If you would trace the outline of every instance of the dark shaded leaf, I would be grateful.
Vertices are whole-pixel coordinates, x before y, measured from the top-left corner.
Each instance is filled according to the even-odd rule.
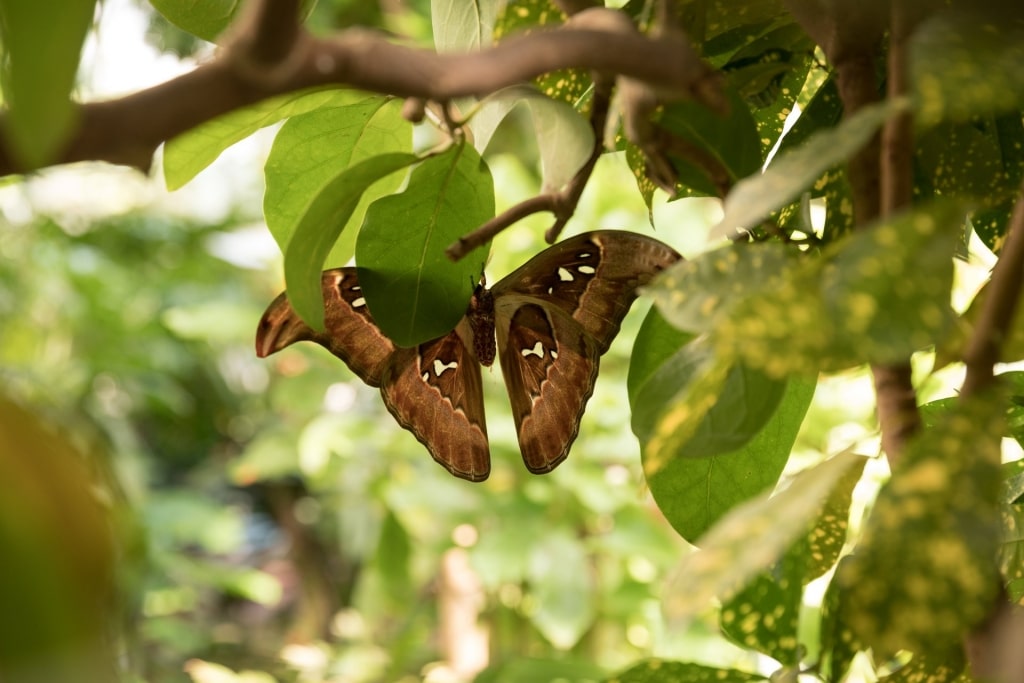
[[[482,247],[458,262],[451,262],[443,252],[454,241],[494,216],[494,189],[489,171],[471,145],[461,144],[428,159],[415,168],[404,191],[378,200],[369,207],[356,244],[356,259],[364,295],[376,322],[387,336],[400,346],[411,346],[439,337],[453,329],[465,313],[471,295],[482,275],[487,249]]]

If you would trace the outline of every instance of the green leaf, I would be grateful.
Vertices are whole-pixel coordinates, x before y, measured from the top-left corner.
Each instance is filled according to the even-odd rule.
[[[841,681],[846,673],[856,653],[864,648],[845,619],[848,612],[846,605],[848,598],[847,592],[840,588],[840,583],[836,576],[846,571],[845,565],[852,561],[852,557],[848,555],[839,560],[836,572],[829,584],[822,601],[820,624],[820,666],[826,680]]]
[[[723,605],[720,618],[724,632],[737,643],[769,655],[787,667],[796,666],[804,654],[799,647],[798,632],[804,586],[831,569],[838,558],[845,541],[853,489],[860,480],[867,459],[861,458],[856,464],[841,475],[826,499],[817,518],[806,535],[800,538],[786,551],[781,560],[759,575],[732,599]]]
[[[78,112],[70,97],[78,67],[83,44],[94,17],[95,0],[54,0],[43,5],[31,0],[1,0],[0,5],[0,25],[4,62],[2,72],[3,98],[9,110],[5,122],[3,133],[17,161],[30,168],[39,168],[52,162],[68,140],[78,117]]]
[[[494,37],[496,41],[517,33],[524,34],[537,27],[561,24],[565,22],[566,14],[550,0],[508,0],[504,5],[495,22]],[[562,69],[535,77],[534,82],[544,95],[580,109],[586,95],[592,87],[592,82],[588,72],[582,69]]]
[[[909,104],[904,100],[892,100],[865,107],[833,129],[820,131],[798,148],[784,154],[777,155],[764,173],[744,180],[737,184],[725,199],[723,219],[710,230],[710,237],[723,237],[738,228],[754,228],[773,211],[791,202],[831,167],[846,161],[866,143],[890,117],[907,109]]]
[[[909,81],[912,85],[918,121],[921,126],[931,126],[942,120],[965,122],[979,116],[1017,111],[1024,106],[1024,73],[1018,66],[1024,62],[1024,22],[1015,8],[1005,12],[938,12],[915,30],[910,49],[911,60]],[[987,9],[995,8],[995,3],[987,3]]]
[[[362,92],[331,87],[312,89],[269,98],[250,106],[235,110],[193,128],[171,139],[164,146],[163,167],[167,188],[173,191],[183,186],[214,161],[225,149],[251,135],[259,129],[273,124],[285,118],[305,113],[321,107],[344,106],[372,96]]]
[[[716,668],[692,663],[651,659],[634,665],[622,672],[606,679],[604,683],[752,683],[756,681],[766,681],[766,677],[733,669]]]
[[[217,38],[235,19],[244,3],[240,0],[206,0],[202,2],[175,0],[150,0],[153,7],[172,23],[185,31],[213,43]],[[302,0],[302,14],[303,18],[309,15],[316,3],[316,0]]]
[[[457,145],[439,155],[428,158],[413,171],[407,187],[402,193],[382,198],[370,206],[356,244],[356,256],[362,290],[376,322],[388,337],[401,346],[412,346],[441,336],[452,330],[465,313],[467,304],[483,272],[486,248],[482,247],[454,264],[445,256],[444,249],[458,238],[494,216],[493,182],[487,168],[471,145]]]
[[[774,377],[847,368],[865,362],[895,362],[943,338],[954,319],[949,303],[952,280],[952,261],[962,224],[963,206],[956,202],[936,200],[855,233],[832,245],[820,259],[810,254],[775,269],[778,258],[763,246],[753,255],[731,255],[728,251],[704,265],[698,261],[672,267],[656,282],[655,301],[670,320],[688,328],[709,329],[714,348]],[[762,281],[757,287],[748,284],[753,278]],[[702,293],[705,278],[711,285]]]
[[[264,200],[264,215],[268,227],[283,253],[306,207],[331,180],[347,168],[371,156],[397,152],[412,152],[412,128],[401,116],[399,101],[375,96],[344,106],[321,107],[310,112],[291,117],[278,132],[265,167],[266,189]],[[396,190],[404,178],[402,173],[396,173],[377,182],[365,191],[323,266],[328,268],[345,265],[353,256],[355,239],[368,206],[371,202]]]
[[[731,394],[732,400],[718,400],[696,428],[696,438],[682,445],[661,469],[647,474],[648,484],[658,505],[680,535],[692,542],[729,509],[775,483],[784,466],[815,389],[814,381],[795,378],[782,382],[761,377],[752,385],[740,385],[748,371],[734,366],[727,375],[725,397]],[[673,400],[685,383],[684,374],[699,368],[699,358],[692,358],[692,350],[681,346],[692,339],[692,335],[676,330],[652,308],[637,334],[627,384],[635,431],[648,435],[656,418],[664,412],[664,402]],[[760,404],[759,388],[763,383],[769,393],[781,392],[772,411],[749,412],[743,397],[750,396],[753,404]],[[646,436],[640,436],[645,464],[649,458]],[[721,439],[715,439],[716,429],[725,431]],[[693,360],[698,367],[687,367],[687,360]],[[721,426],[725,423],[734,424],[728,430]]]
[[[743,100],[733,91],[726,91],[730,101],[730,112],[728,116],[723,116],[692,100],[680,100],[667,104],[657,120],[659,126],[678,138],[687,142],[715,158],[728,172],[730,180],[735,181],[758,172],[763,162],[761,144],[755,122]],[[684,158],[670,154],[674,166],[679,174],[679,182],[687,191],[677,196],[684,196],[698,194],[718,196],[718,190],[703,170]]]
[[[464,52],[478,50],[491,44],[498,4],[492,0],[431,0],[431,22],[433,29],[434,42],[437,52]]]
[[[674,353],[693,340],[694,335],[680,330],[666,321],[656,308],[652,307],[648,312],[637,333],[633,346],[627,380],[627,390],[631,407],[635,411],[639,406],[636,400],[639,391],[643,386]]]
[[[780,278],[806,258],[795,249],[776,242],[732,245],[704,253],[693,259],[678,262],[658,275],[644,290],[644,294],[652,297],[659,312],[678,329],[696,333],[712,331],[724,320],[732,316],[740,303],[753,297],[763,296],[762,291],[774,292],[781,285]]]
[[[799,535],[804,532],[826,498],[848,470],[863,461],[862,457],[845,451],[796,475],[787,488],[773,496],[765,493],[731,510],[698,540],[700,550],[685,557],[674,573],[677,578],[668,588],[665,600],[666,613],[677,618],[690,618],[704,610],[714,596],[727,600],[753,577],[777,561]]]
[[[814,93],[792,127],[781,141],[778,154],[797,148],[818,131],[836,126],[842,118],[843,107],[834,78],[828,77]],[[845,169],[846,164],[839,164],[828,169],[809,189],[805,196],[824,198],[826,215],[822,232],[823,239],[829,241],[853,231],[853,216],[851,192]],[[780,224],[791,229],[807,230],[807,226],[802,225],[793,220],[799,216],[799,212],[783,209]]]
[[[802,578],[807,552],[806,541],[801,540],[776,564],[767,571],[758,575],[742,590],[723,605],[720,614],[720,623],[724,634],[739,645],[766,654],[787,667],[798,664],[800,657],[797,635],[803,589]]]
[[[416,155],[393,153],[369,158],[345,170],[328,183],[307,207],[285,252],[285,276],[289,300],[294,309],[305,322],[315,329],[323,329],[323,297],[321,289],[321,273],[324,261],[357,205],[364,191],[380,179],[418,161]]]
[[[550,643],[558,648],[566,650],[572,648],[593,622],[595,615],[593,576],[591,564],[586,551],[578,537],[563,528],[548,533],[530,552],[527,574],[535,607],[529,615],[531,621]]]
[[[919,654],[941,652],[950,647],[957,647],[964,634],[988,613],[999,585],[995,561],[999,541],[998,516],[1000,437],[1003,427],[1004,404],[999,396],[988,395],[961,401],[939,424],[924,430],[909,445],[891,479],[879,494],[856,554],[838,576],[841,589],[848,593],[846,620],[864,644],[873,648],[877,656],[886,657],[904,648]]]
[[[474,146],[481,153],[485,150],[499,124],[517,104],[522,104],[529,110],[540,154],[543,183],[542,191],[552,191],[560,189],[566,185],[589,159],[594,149],[594,133],[588,121],[567,104],[544,95],[533,86],[519,85],[509,87],[493,93],[484,100],[470,122],[474,137]]]
[[[774,413],[784,393],[786,382],[767,377],[758,371],[734,364],[730,367],[713,405],[704,415],[692,435],[685,439],[670,439],[662,447],[670,452],[669,458],[691,457],[702,458],[718,455],[740,448],[757,434]],[[690,396],[688,387],[700,362],[695,363],[688,345],[677,352],[676,357],[667,361],[640,391],[633,413],[632,427],[643,445],[656,433],[666,433],[670,431],[661,423],[666,419],[675,419],[678,403]]]
[[[736,505],[773,486],[777,481],[786,463],[814,391],[815,382],[794,377],[789,380],[778,408],[761,430],[740,449],[711,458],[676,458],[647,479],[652,495],[662,512],[682,537],[693,542]]]
[[[959,241],[963,217],[963,205],[957,202],[936,201],[922,204],[887,221],[856,233],[835,246],[830,264],[826,267],[820,288],[827,313],[840,332],[831,352],[839,356],[861,357],[876,362],[897,362],[944,337],[954,317],[949,301],[953,280],[953,257]]]

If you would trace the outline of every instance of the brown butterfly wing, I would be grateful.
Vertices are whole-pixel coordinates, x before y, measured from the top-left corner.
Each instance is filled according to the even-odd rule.
[[[482,481],[488,477],[490,469],[489,449],[485,424],[480,366],[472,351],[472,341],[467,320],[463,319],[455,330],[447,335],[414,348],[399,348],[385,371],[382,392],[386,406],[399,423],[414,434],[428,449],[434,458],[454,475],[472,481]]]
[[[556,307],[546,307],[533,303],[524,303],[512,309],[507,317],[498,317],[498,343],[501,365],[512,407],[522,456],[526,467],[533,473],[546,473],[563,461],[578,433],[581,418],[597,377],[600,352],[596,341],[566,314]],[[513,305],[518,302],[513,298],[499,302]]]
[[[457,329],[445,336],[414,348],[398,348],[379,330],[365,304],[354,267],[324,271],[322,279],[325,309],[325,332],[317,332],[308,327],[293,310],[283,293],[266,310],[259,323],[256,340],[257,356],[264,357],[299,341],[313,341],[327,348],[367,384],[380,387],[386,406],[399,423],[425,445],[435,459],[455,475],[473,481],[481,481],[489,475],[489,450],[487,442],[479,365],[466,343],[468,324],[464,319]]]
[[[285,293],[280,294],[269,306],[259,322],[256,339],[256,352],[259,357],[265,357],[299,341],[313,341],[323,346],[340,359],[361,379],[370,386],[380,386],[383,373],[397,347],[376,327],[362,296],[355,268],[339,268],[323,272],[321,280],[325,311],[325,331],[319,333],[305,324],[290,305]]]
[[[564,460],[579,431],[579,424],[596,382],[600,357],[608,348],[637,294],[636,289],[681,256],[657,240],[633,233],[618,231],[597,231],[576,236],[542,252],[493,287],[498,350],[516,424],[523,459],[531,473],[548,472]]]
[[[530,297],[559,308],[573,318],[598,344],[601,354],[606,351],[636,296],[637,288],[647,283],[658,272],[682,258],[674,249],[655,239],[628,231],[600,230],[581,234],[570,238],[542,252],[495,285],[492,291],[495,297],[511,293]]]

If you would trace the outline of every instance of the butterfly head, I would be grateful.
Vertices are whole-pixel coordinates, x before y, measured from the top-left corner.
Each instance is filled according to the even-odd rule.
[[[256,352],[258,357],[264,358],[296,342],[313,339],[313,330],[305,324],[292,308],[283,292],[272,302],[263,315],[258,324],[256,339]]]

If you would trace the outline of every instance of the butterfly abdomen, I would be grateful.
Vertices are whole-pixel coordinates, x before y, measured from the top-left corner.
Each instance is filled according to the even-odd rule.
[[[489,368],[493,363],[496,356],[494,298],[490,291],[482,285],[478,285],[470,302],[467,315],[473,335],[473,350],[480,364]]]

